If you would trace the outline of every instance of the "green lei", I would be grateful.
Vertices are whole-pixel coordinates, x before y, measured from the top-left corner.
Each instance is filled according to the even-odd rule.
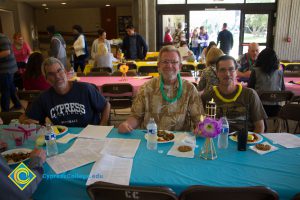
[[[178,89],[176,97],[175,97],[171,99],[167,96],[164,90],[164,84],[163,80],[162,75],[160,75],[161,79],[160,77],[160,90],[162,94],[164,100],[165,100],[170,103],[176,102],[181,96],[182,94],[182,82],[179,72],[177,75],[177,79],[179,83],[179,89]]]

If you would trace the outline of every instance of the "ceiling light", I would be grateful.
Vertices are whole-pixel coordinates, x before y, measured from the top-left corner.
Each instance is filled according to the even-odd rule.
[[[44,7],[46,7],[48,5],[44,3],[44,4],[41,5]]]
[[[46,7],[44,8],[47,10],[50,8]]]
[[[107,7],[112,6],[109,4],[104,5]]]
[[[65,2],[60,3],[63,5],[64,5],[68,4]]]

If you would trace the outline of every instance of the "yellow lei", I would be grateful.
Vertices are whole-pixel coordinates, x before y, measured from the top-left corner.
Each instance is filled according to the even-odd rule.
[[[213,86],[213,89],[217,97],[222,101],[226,103],[228,103],[235,102],[240,95],[242,91],[242,85],[240,84],[238,84],[238,91],[234,97],[230,99],[224,98],[220,93],[217,88],[217,86]]]

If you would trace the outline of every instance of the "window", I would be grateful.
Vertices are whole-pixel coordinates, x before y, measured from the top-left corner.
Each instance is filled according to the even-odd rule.
[[[244,0],[187,0],[187,3],[190,4],[223,4],[238,3],[244,3]]]
[[[185,4],[186,0],[157,0],[157,4]]]
[[[246,0],[246,3],[275,3],[275,0]]]

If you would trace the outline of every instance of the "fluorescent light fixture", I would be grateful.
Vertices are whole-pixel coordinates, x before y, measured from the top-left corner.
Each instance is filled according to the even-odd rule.
[[[44,3],[43,2],[42,6],[45,7],[48,5]]]
[[[224,11],[227,9],[223,8],[205,8],[206,11]]]
[[[60,3],[63,5],[64,5],[68,4],[65,2]]]

